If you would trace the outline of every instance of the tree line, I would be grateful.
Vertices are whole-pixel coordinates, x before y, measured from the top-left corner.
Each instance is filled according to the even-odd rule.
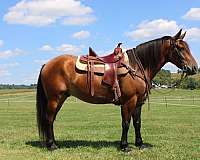
[[[181,71],[178,70],[177,73],[174,74],[177,75],[173,77],[171,72],[169,70],[161,69],[161,70],[156,76],[153,80],[153,84],[154,82],[156,86],[167,86],[167,88],[169,88],[173,87],[174,84],[179,84],[175,86],[177,87],[175,88],[190,89],[200,89],[200,80],[196,78],[190,76],[185,78],[180,82],[181,77],[180,74],[181,76]],[[199,70],[200,72],[200,69]]]
[[[8,84],[0,84],[0,89],[35,89],[37,85],[35,84],[26,85],[22,85]]]

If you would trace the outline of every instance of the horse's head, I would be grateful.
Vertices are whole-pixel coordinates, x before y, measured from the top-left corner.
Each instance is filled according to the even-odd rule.
[[[182,28],[175,36],[171,38],[170,44],[169,55],[169,61],[174,64],[179,68],[183,70],[183,72],[187,73],[188,75],[192,75],[197,73],[198,69],[198,67],[197,63],[191,53],[188,44],[182,39],[184,39],[186,32],[183,34],[181,34],[182,30]]]

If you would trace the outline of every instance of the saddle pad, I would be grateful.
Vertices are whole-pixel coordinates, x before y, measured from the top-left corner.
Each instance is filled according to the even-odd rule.
[[[97,73],[104,74],[105,69],[106,69],[110,66],[107,64],[95,64],[94,67],[94,73]],[[79,70],[83,71],[87,71],[88,67],[87,68],[87,64],[84,64],[80,62],[80,56],[78,56],[76,63],[76,68]],[[117,73],[118,75],[127,74],[128,72],[128,70],[124,67],[120,67],[119,69],[118,67]],[[125,51],[124,56],[124,63],[129,64],[129,61],[127,53]]]

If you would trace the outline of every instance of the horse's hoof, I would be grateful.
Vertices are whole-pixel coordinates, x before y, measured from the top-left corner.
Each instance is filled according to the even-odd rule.
[[[57,145],[53,143],[53,144],[47,147],[47,148],[49,151],[53,151],[59,148],[58,147]]]
[[[152,148],[153,146],[153,145],[146,143],[142,143],[139,147],[138,145],[139,149],[139,150],[143,150]]]
[[[121,148],[121,151],[127,153],[131,151],[131,148],[129,147],[124,147],[126,148]]]
[[[130,152],[131,150],[129,147],[127,142],[122,142],[121,141],[120,146],[121,151],[126,152]]]

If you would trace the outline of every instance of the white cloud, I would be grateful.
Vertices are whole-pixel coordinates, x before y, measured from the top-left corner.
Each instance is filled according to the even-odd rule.
[[[2,64],[1,67],[4,68],[9,68],[16,67],[20,65],[18,62],[12,62],[14,63]]]
[[[66,25],[82,25],[82,26],[90,24],[96,21],[96,18],[93,16],[88,16],[82,17],[84,16],[80,17],[71,17],[64,19],[63,24]]]
[[[40,71],[36,72],[32,73],[34,74],[29,74],[31,73],[27,74],[23,75],[23,76],[19,83],[19,84],[23,83],[21,84],[36,84],[37,82]]]
[[[90,7],[86,6],[79,0],[22,0],[19,2],[14,6],[8,9],[10,10],[4,15],[4,19],[7,23],[14,24],[22,24],[36,26],[45,26],[67,18],[68,19],[73,20],[80,16],[84,19],[90,17],[93,11]],[[91,23],[91,18],[90,18],[86,21],[82,21],[82,23]],[[80,25],[80,23],[74,23],[74,25]]]
[[[172,35],[176,33],[180,27],[177,25],[176,21],[171,20],[159,19],[155,19],[157,20],[149,21],[144,21],[138,25],[136,30],[129,32],[125,33],[125,35],[134,40],[144,40],[149,39],[156,38],[167,35]]]
[[[10,76],[11,75],[8,70],[4,68],[0,68],[0,77]]]
[[[2,40],[0,40],[0,46],[1,48],[4,44],[4,41]]]
[[[191,8],[183,17],[184,19],[193,20],[200,20],[200,8]]]
[[[48,59],[38,59],[34,60],[34,62],[39,64],[42,65],[48,62],[50,60]]]
[[[83,45],[77,46],[79,45],[65,44],[61,44],[61,45],[57,47],[53,47],[47,44],[43,46],[40,48],[40,50],[49,52],[52,51],[53,51],[57,54],[61,54],[57,52],[65,52],[71,54],[69,53],[73,54],[77,54],[81,53],[84,47]],[[41,60],[35,60],[35,63],[40,63],[40,64],[46,61],[47,60],[42,61],[44,60],[40,61]]]
[[[187,40],[196,41],[200,41],[200,28],[189,28],[191,29],[187,29],[186,38]]]
[[[15,62],[14,63],[2,64],[1,63],[0,73],[0,77],[10,76],[11,74],[9,71],[9,69],[15,67],[19,66],[19,63]]]
[[[55,50],[54,49],[54,48],[49,45],[44,45],[39,49],[42,51],[50,52]]]
[[[17,48],[13,50],[0,51],[0,58],[7,58],[20,55],[24,54],[24,51],[21,50]]]
[[[56,51],[62,52],[77,54],[81,53],[83,47],[81,46],[77,46],[70,44],[63,44],[55,49],[58,50]]]
[[[90,32],[89,31],[85,31],[83,30],[78,32],[77,32],[72,35],[73,38],[78,39],[85,39],[89,37],[90,36]]]

